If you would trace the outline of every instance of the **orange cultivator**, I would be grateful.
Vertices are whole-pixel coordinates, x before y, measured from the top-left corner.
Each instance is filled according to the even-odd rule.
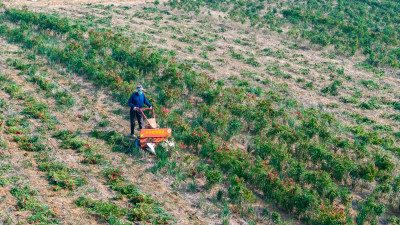
[[[143,115],[147,122],[145,129],[141,129],[140,132],[139,141],[138,145],[143,149],[147,149],[150,153],[155,154],[155,146],[159,144],[161,143],[159,142],[166,142],[169,146],[173,146],[173,143],[172,143],[168,141],[168,137],[172,137],[171,136],[172,131],[171,128],[159,128],[156,122],[155,113],[154,114],[154,109],[148,108],[139,109],[139,110]],[[153,112],[153,118],[147,118],[143,111],[145,111],[146,110],[152,110]]]

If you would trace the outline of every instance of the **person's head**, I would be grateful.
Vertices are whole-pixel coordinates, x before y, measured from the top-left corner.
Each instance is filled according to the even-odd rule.
[[[143,85],[138,85],[137,88],[137,92],[139,95],[144,94],[142,93],[146,90],[141,86]]]

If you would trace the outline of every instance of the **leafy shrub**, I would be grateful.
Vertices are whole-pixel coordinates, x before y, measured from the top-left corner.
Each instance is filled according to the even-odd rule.
[[[255,201],[255,197],[253,193],[249,190],[246,187],[244,183],[244,178],[240,178],[236,175],[234,175],[231,179],[231,184],[228,191],[228,195],[231,199],[232,202],[239,204],[250,204],[254,202]]]
[[[278,212],[274,212],[271,214],[271,218],[274,223],[280,223],[281,221],[281,216]]]
[[[330,206],[323,203],[321,203],[318,208],[317,222],[318,220],[319,224],[333,224],[337,225],[354,224],[353,221],[347,221],[344,209],[337,207]]]
[[[342,81],[340,80],[334,80],[332,84],[331,85],[326,87],[321,90],[322,93],[327,93],[333,96],[337,96],[338,94],[338,87],[342,85]]]
[[[13,98],[15,97],[18,98],[22,95],[20,95],[21,91],[22,90],[20,86],[16,84],[11,84],[9,85],[8,85],[4,88],[5,92],[6,92],[12,96],[10,97],[14,97]]]
[[[101,164],[105,162],[104,156],[100,154],[86,153],[85,153],[82,160],[81,161],[82,163],[89,164]]]
[[[248,59],[247,60],[246,58],[245,63],[250,65],[254,67],[261,67],[261,63],[260,63],[254,58],[250,58]]]
[[[70,130],[61,130],[56,132],[51,135],[55,138],[62,140],[62,141],[66,141],[76,137],[79,134],[75,132],[73,132]]]
[[[376,156],[375,166],[381,170],[387,171],[391,171],[395,168],[395,164],[394,163],[390,157],[386,155]]]
[[[378,203],[371,198],[372,197],[367,197],[367,199],[361,206],[361,208],[358,215],[357,214],[356,220],[357,224],[364,224],[366,220],[367,221],[371,221],[373,223],[377,222],[376,221],[376,217],[379,216],[383,215],[386,209],[385,205],[383,204]]]
[[[204,47],[206,48],[205,49],[208,51],[214,51],[217,49],[212,45],[208,45]]]
[[[62,91],[57,91],[54,95],[55,98],[58,104],[70,107],[74,105],[75,101],[70,93],[64,90]]]
[[[359,107],[362,109],[371,110],[375,109],[379,109],[380,108],[378,99],[374,97],[372,98],[367,102],[363,102],[359,104]]]
[[[378,168],[371,164],[366,164],[368,165],[359,165],[354,169],[350,172],[350,176],[351,176],[354,178],[359,178],[372,182],[377,175],[378,173]]]
[[[242,122],[239,119],[235,118],[231,120],[230,120],[228,124],[228,125],[227,129],[228,128],[227,132],[228,130],[228,134],[227,136],[235,135],[239,133],[242,130],[243,126]]]
[[[21,113],[21,114],[26,116],[28,118],[33,118],[42,120],[44,122],[49,121],[50,117],[50,114],[48,110],[48,106],[44,103],[38,101],[32,97],[29,97],[25,100],[24,105],[25,107]]]
[[[218,170],[207,170],[205,174],[208,182],[208,186],[211,187],[216,184],[220,183],[222,180],[222,172]]]
[[[365,87],[371,90],[374,90],[379,88],[379,84],[378,84],[371,80],[367,80],[361,79],[360,81],[360,85],[361,84]]]
[[[39,141],[39,137],[37,136],[32,137],[25,135],[21,136],[14,136],[14,140],[18,143],[18,147],[23,150],[30,151],[41,151],[46,149],[46,146]]]
[[[393,103],[393,108],[397,110],[400,110],[400,102],[393,102],[392,105]]]
[[[199,126],[197,126],[189,132],[190,133],[186,136],[187,142],[187,143],[195,148],[196,148],[201,144],[205,144],[209,139],[209,133],[203,128]]]
[[[388,115],[390,116],[388,117],[392,119],[400,122],[400,113],[396,113],[398,114],[394,114]]]
[[[118,184],[118,183],[123,181],[126,179],[121,175],[123,174],[121,170],[120,172],[120,169],[106,168],[103,173],[106,178],[107,179],[106,184],[111,185]]]
[[[306,89],[314,90],[312,89],[314,89],[313,82],[308,82],[301,88]]]
[[[339,189],[339,196],[341,203],[345,205],[346,207],[350,207],[351,205],[352,199],[351,192],[345,187],[343,187]]]

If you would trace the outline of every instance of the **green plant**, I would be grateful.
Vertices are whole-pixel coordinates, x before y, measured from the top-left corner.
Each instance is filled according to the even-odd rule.
[[[212,45],[206,45],[205,48],[207,51],[214,51],[217,49]]]
[[[362,224],[366,221],[369,220],[373,223],[377,222],[376,221],[376,217],[383,215],[386,209],[385,205],[383,204],[378,203],[371,198],[372,197],[367,197],[367,199],[366,201],[362,203],[360,211],[356,218],[357,224]]]
[[[128,209],[123,208],[111,203],[100,201],[95,201],[90,199],[82,196],[75,200],[75,204],[80,207],[82,207],[101,216],[101,218],[108,222],[109,224],[118,225],[123,225],[128,224],[121,221],[121,220],[124,216],[128,214]]]
[[[207,170],[205,174],[208,182],[208,186],[211,187],[221,182],[222,180],[222,172],[218,170]]]
[[[362,109],[370,110],[374,109],[378,109],[380,108],[378,99],[374,97],[372,98],[367,102],[363,102],[359,104],[359,107]]]
[[[394,109],[399,110],[400,110],[400,102],[393,102],[392,104]]]
[[[350,172],[350,176],[354,177],[355,178],[359,178],[364,179],[368,181],[372,182],[377,175],[378,174],[378,170],[375,166],[371,164],[366,164],[368,165],[360,165]]]
[[[313,82],[308,82],[301,88],[305,89],[309,89],[313,90],[314,89]]]
[[[89,164],[101,164],[105,162],[104,156],[100,154],[85,153],[85,154],[82,160],[81,161],[82,163]]]
[[[82,176],[75,170],[68,168],[61,163],[55,161],[48,156],[47,153],[38,153],[34,155],[39,165],[39,170],[46,172],[48,180],[49,180],[50,184],[54,186],[53,190],[57,190],[61,188],[71,190],[73,190],[88,183],[86,177]]]
[[[127,181],[122,172],[118,169],[108,168],[103,171],[103,173],[106,179],[106,184],[110,185],[111,189],[120,193],[121,195],[126,196],[133,205],[133,208],[128,210],[127,213],[128,219],[135,222],[140,221],[148,221],[154,224],[168,224],[173,218],[168,214],[161,208],[159,203],[154,200],[148,195],[139,190],[135,185]]]
[[[390,172],[391,171],[395,168],[395,164],[394,163],[390,157],[386,155],[376,156],[375,166],[381,170],[388,171]]]
[[[255,201],[255,197],[253,193],[249,190],[246,187],[244,183],[244,178],[240,178],[236,175],[234,175],[231,179],[231,186],[229,187],[228,194],[229,198],[230,196],[231,201],[240,204],[251,204]]]
[[[280,223],[281,221],[281,216],[278,212],[274,212],[271,214],[271,218],[274,223]]]
[[[196,148],[201,144],[205,144],[209,138],[210,134],[202,127],[198,126],[191,130],[187,136],[186,135],[187,141],[187,142],[195,148]]]
[[[42,143],[41,143],[39,138],[38,136],[32,137],[25,135],[21,136],[15,136],[13,137],[15,142],[17,142],[20,149],[28,151],[41,151],[46,149],[46,146]]]
[[[15,186],[9,191],[17,200],[16,211],[31,211],[32,215],[28,216],[28,223],[32,223],[53,224],[59,224],[60,222],[56,217],[55,213],[51,211],[49,207],[45,205],[43,205],[34,197],[38,195],[38,192],[27,185],[18,185],[20,186]]]
[[[393,114],[389,115],[389,118],[394,119],[392,120],[400,121],[400,113],[396,113],[398,114]]]
[[[322,93],[327,93],[331,95],[336,96],[338,95],[338,87],[342,85],[342,81],[340,80],[334,80],[332,84],[326,87],[321,90]]]

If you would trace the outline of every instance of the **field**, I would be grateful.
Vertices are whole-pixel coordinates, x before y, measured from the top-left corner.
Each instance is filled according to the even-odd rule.
[[[88,1],[39,0],[35,2],[2,0],[0,15],[0,224],[306,224],[321,225],[364,224],[400,224],[400,3],[394,0],[300,1],[285,0],[203,1],[186,0],[144,1]],[[174,148],[157,147],[155,156],[135,147],[134,139],[129,137],[129,108],[126,101],[139,83],[146,88],[146,96],[155,107],[158,123],[173,130]]]

